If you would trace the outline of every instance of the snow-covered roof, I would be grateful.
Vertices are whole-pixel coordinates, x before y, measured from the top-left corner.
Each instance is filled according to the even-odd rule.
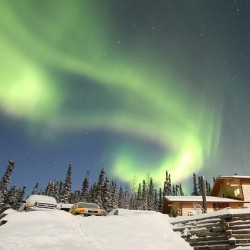
[[[202,196],[165,196],[165,199],[171,202],[202,202]],[[211,202],[228,203],[244,203],[244,201],[242,201],[234,199],[220,197],[210,196],[206,196],[206,202]]]
[[[48,202],[53,204],[57,204],[57,203],[54,197],[52,197],[44,195],[31,195],[27,198],[26,202],[45,202],[49,203]]]
[[[235,175],[231,175],[233,176],[218,176],[217,179],[228,179],[232,178],[239,179],[250,179],[250,176]]]

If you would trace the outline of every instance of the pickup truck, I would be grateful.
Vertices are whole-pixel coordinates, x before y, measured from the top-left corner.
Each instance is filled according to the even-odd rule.
[[[35,211],[52,210],[57,209],[57,203],[55,198],[53,197],[48,196],[44,195],[32,195],[28,197],[24,204],[20,207],[19,211]]]

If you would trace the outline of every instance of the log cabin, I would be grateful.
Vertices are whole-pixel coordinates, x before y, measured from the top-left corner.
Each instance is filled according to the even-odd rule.
[[[210,196],[206,196],[205,200],[206,206],[206,211],[204,210],[203,205],[203,200],[202,196],[165,196],[164,199],[162,212],[171,216],[186,216],[204,213],[205,212],[210,213],[221,209],[230,208],[236,209],[241,208],[250,208],[250,176],[241,176],[236,175],[232,176],[218,176],[212,188]]]

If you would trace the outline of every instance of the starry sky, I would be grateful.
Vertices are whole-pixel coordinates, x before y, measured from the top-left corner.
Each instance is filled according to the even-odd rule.
[[[38,182],[41,187],[45,187],[49,180],[64,180],[69,163],[73,163],[73,188],[80,188],[86,172],[90,170],[90,179],[96,182],[100,170],[104,167],[108,176],[124,183],[138,183],[151,176],[158,187],[163,185],[166,170],[171,173],[173,183],[182,183],[187,186],[192,182],[192,174],[203,175],[210,181],[218,175],[230,175],[234,174],[249,175],[250,151],[250,19],[250,2],[246,0],[174,0],[125,0],[91,0],[57,1],[13,0],[0,2],[0,173],[3,174],[10,159],[15,161],[15,169],[12,176],[12,183],[20,186],[27,185],[28,191]]]

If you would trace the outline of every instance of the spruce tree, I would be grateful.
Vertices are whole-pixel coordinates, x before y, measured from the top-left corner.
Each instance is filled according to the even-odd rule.
[[[162,188],[159,188],[159,192],[158,207],[158,211],[162,211],[163,202],[164,196],[163,195]]]
[[[158,209],[159,205],[158,194],[156,188],[154,191],[154,209],[152,210],[159,211]]]
[[[38,194],[39,193],[38,189],[39,183],[37,182],[32,191],[32,195]]]
[[[86,175],[83,181],[82,186],[81,194],[80,199],[82,201],[87,201],[88,198],[87,198],[89,190],[89,177],[90,173],[91,172],[87,171]]]
[[[107,211],[105,212],[110,212],[112,210],[112,206],[111,193],[110,182],[108,178],[106,177],[104,184],[103,191],[103,208]]]
[[[202,181],[201,176],[198,176],[198,194],[199,196],[202,195]]]
[[[8,189],[8,185],[10,181],[11,174],[13,170],[15,165],[14,163],[15,162],[10,160],[6,169],[6,171],[2,178],[0,182],[0,213],[5,210],[8,206],[9,205],[5,205],[7,199]]]
[[[153,180],[154,179],[150,178],[149,183],[148,193],[147,200],[147,210],[155,210],[155,205],[154,207],[155,202],[155,198],[154,187]]]
[[[197,186],[196,175],[197,174],[193,173],[193,189],[192,196],[198,196],[198,191]]]
[[[175,196],[176,196],[176,189],[175,185],[172,185],[172,195]]]
[[[142,205],[141,209],[143,210],[147,210],[147,189],[146,182],[147,181],[143,180],[142,191]]]
[[[141,210],[142,206],[142,192],[141,183],[139,183],[137,194],[136,198],[135,209],[137,210]]]
[[[72,164],[71,162],[68,168],[66,177],[65,182],[64,188],[63,201],[65,203],[70,203],[71,189],[72,179],[71,181],[72,171]]]
[[[163,194],[163,199],[164,197],[164,196],[168,196],[172,195],[171,184],[171,176],[168,172],[167,170],[166,173],[166,178],[164,183]]]
[[[102,209],[103,205],[103,187],[104,185],[105,171],[103,167],[100,172],[99,177],[98,183],[96,187],[95,194],[95,199],[94,197],[95,203],[97,203]]]
[[[206,195],[209,196],[211,192],[211,188],[210,183],[206,180],[205,184],[206,190]]]
[[[114,209],[118,208],[118,197],[117,186],[116,182],[112,180],[111,185],[111,199],[112,209]]]
[[[184,196],[184,194],[181,183],[179,185],[179,194],[180,196]]]
[[[122,187],[120,186],[119,192],[118,195],[118,208],[124,208],[125,193],[124,192]]]

